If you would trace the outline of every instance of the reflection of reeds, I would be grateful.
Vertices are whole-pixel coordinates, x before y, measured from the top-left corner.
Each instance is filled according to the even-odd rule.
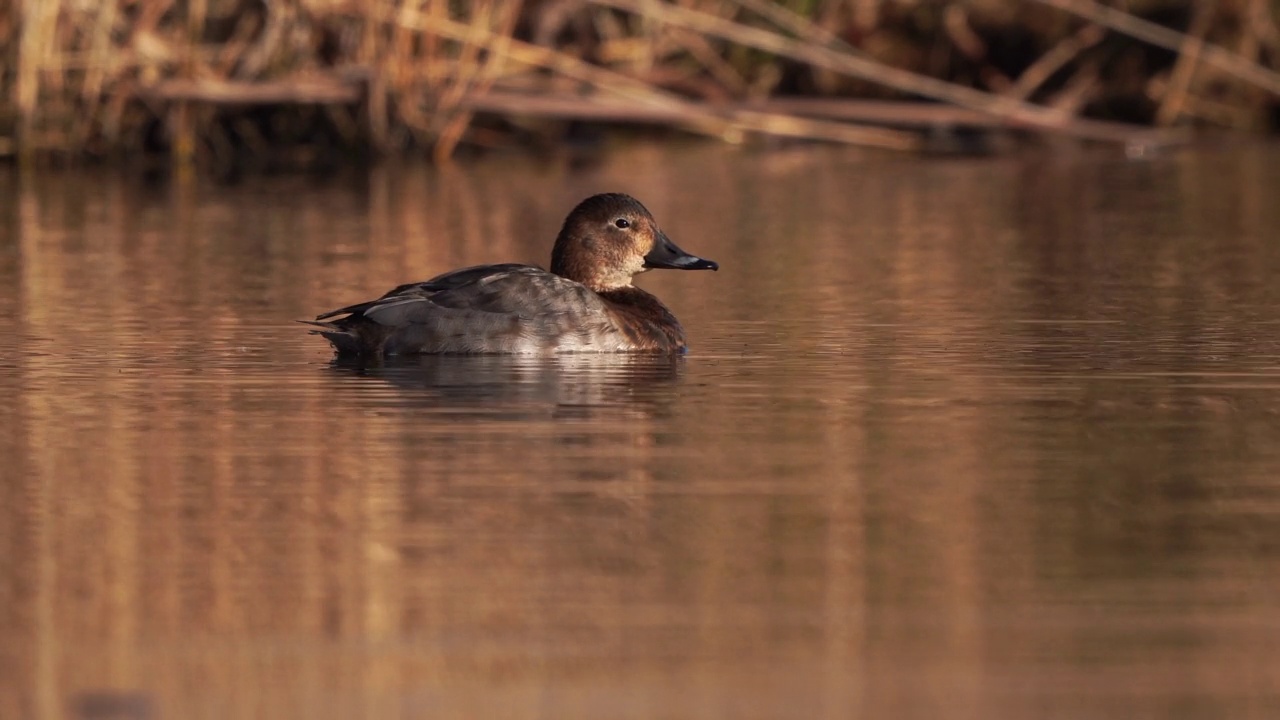
[[[1135,6],[1164,25],[1087,0],[916,5],[828,0],[810,3],[777,3],[760,0],[588,0],[584,2],[401,0],[377,3],[307,0],[258,4],[233,0],[109,0],[103,3],[6,0],[0,11],[0,155],[49,151],[83,155],[167,145],[180,159],[205,154],[216,159],[314,139],[318,121],[344,145],[367,145],[381,151],[417,146],[446,158],[463,142],[485,145],[506,141],[525,115],[669,125],[734,141],[756,133],[903,149],[921,148],[920,128],[943,124],[902,105],[898,115],[883,101],[922,98],[972,111],[981,126],[1001,125],[1119,142],[1165,142],[1169,133],[1097,118],[1113,105],[1142,106],[1123,118],[1169,127],[1191,120],[1238,127],[1258,126],[1280,95],[1280,75],[1266,66],[1280,57],[1280,38],[1266,0],[1227,5],[1152,1]],[[823,102],[788,106],[781,96],[822,96]],[[992,49],[1012,43],[1028,48],[1015,58]],[[1157,59],[1151,46],[1174,54]]]

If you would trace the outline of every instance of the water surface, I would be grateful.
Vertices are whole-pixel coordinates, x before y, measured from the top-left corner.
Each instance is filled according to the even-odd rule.
[[[0,431],[0,718],[1271,718],[1280,706],[1280,168],[1280,146],[1205,147],[1134,163],[1104,150],[1031,150],[1016,157],[928,160],[805,148],[759,152],[697,146],[627,148],[590,167],[505,158],[445,169],[390,167],[320,178],[262,178],[229,187],[199,182],[158,186],[90,171],[0,179]],[[581,197],[607,189],[635,193],[683,248],[721,262],[720,273],[651,273],[640,280],[684,321],[694,349],[683,358],[431,358],[374,368],[332,364],[326,344],[292,322],[464,264],[545,260],[564,213]]]

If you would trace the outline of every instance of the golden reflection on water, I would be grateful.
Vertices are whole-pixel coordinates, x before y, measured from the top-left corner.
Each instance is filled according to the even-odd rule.
[[[332,178],[270,178],[235,186],[153,185],[87,173],[0,179],[9,207],[0,206],[0,581],[0,717],[308,718],[525,717],[1265,717],[1280,699],[1277,557],[1280,461],[1280,256],[1276,150],[1190,153],[1140,165],[1090,153],[925,163],[808,148],[763,153],[636,147],[588,169],[507,159],[443,170],[389,167]],[[687,325],[695,350],[685,358],[431,358],[367,368],[330,364],[325,344],[289,321],[457,266],[508,260],[543,263],[563,212],[586,193],[617,189],[638,195],[681,246],[722,262],[721,273],[645,276]]]

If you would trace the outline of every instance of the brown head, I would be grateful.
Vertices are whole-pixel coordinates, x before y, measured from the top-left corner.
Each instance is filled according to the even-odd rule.
[[[675,245],[660,229],[651,214],[640,202],[626,194],[612,193],[592,196],[581,202],[567,217],[552,251],[551,272],[584,285],[596,291],[604,291],[630,286],[634,275],[656,268],[693,270],[700,269],[718,270],[717,263],[688,254]]]

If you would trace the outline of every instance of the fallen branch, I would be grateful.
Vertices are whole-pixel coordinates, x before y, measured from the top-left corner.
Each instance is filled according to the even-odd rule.
[[[646,105],[623,99],[594,96],[553,96],[491,89],[462,98],[459,106],[478,112],[613,122],[641,123],[677,126],[703,119],[710,112],[724,118],[737,134],[725,138],[731,141],[739,141],[743,132],[750,131],[765,134],[907,151],[920,149],[923,143],[917,134],[882,128],[806,118],[770,110],[768,104],[757,103],[708,107],[690,104],[671,106]]]
[[[1190,32],[1185,36],[1169,81],[1169,88],[1165,93],[1154,118],[1158,125],[1167,126],[1173,125],[1182,113],[1190,90],[1192,78],[1205,46],[1205,37],[1210,27],[1213,16],[1212,4],[1200,4],[1195,11]]]
[[[622,97],[630,98],[641,104],[659,107],[677,107],[687,104],[683,99],[625,75],[596,66],[569,55],[504,36],[501,42],[490,42],[490,51],[521,64],[551,70],[566,77],[595,86]],[[468,41],[478,34],[487,39],[496,39],[496,33],[441,17],[423,18],[419,15],[397,14],[385,20],[406,28],[452,40]],[[718,137],[726,131],[727,125],[722,119],[706,116],[686,127],[691,130]]]
[[[504,97],[491,92],[488,101],[466,98],[459,103],[478,109],[487,101],[491,111],[519,113],[524,107],[526,114],[582,113],[574,116],[586,119],[593,112],[595,118],[668,123],[736,142],[747,131],[790,137],[796,137],[903,150],[912,150],[920,148],[919,138],[907,133],[880,128],[857,127],[753,111],[728,116],[714,108],[695,104],[624,75],[586,63],[570,56],[504,36],[501,43],[492,43],[489,50],[516,62],[546,68],[598,87],[619,97],[632,100],[628,105],[617,101],[610,106],[594,101],[579,101],[570,106],[565,98],[551,99],[520,95],[518,107],[513,96]],[[453,39],[476,38],[477,28],[441,18],[421,19],[397,16],[394,21],[421,31]],[[504,104],[500,111],[496,103]]]
[[[1035,0],[1042,3],[1070,13],[1143,41],[1176,52],[1182,50],[1186,38],[1185,34],[1090,0]],[[1216,45],[1204,44],[1200,52],[1203,62],[1266,90],[1280,97],[1280,75],[1261,66],[1246,58]]]
[[[939,100],[1004,118],[1009,125],[1042,129],[1082,138],[1129,144],[1160,145],[1181,140],[1181,134],[1143,128],[1122,126],[1077,118],[1062,112],[1014,99],[994,95],[879,63],[861,56],[793,39],[771,32],[682,7],[648,0],[589,0],[595,4],[633,12],[647,19],[693,30],[853,77],[857,77],[905,92]]]
[[[235,105],[288,104],[356,104],[363,96],[363,90],[359,84],[346,80],[324,76],[306,76],[267,81],[237,81],[213,79],[186,80],[180,79],[166,80],[143,88],[138,92],[143,97],[168,101],[190,101],[212,104]]]
[[[776,97],[748,101],[742,104],[741,108],[794,115],[890,126],[930,129],[934,128],[961,127],[992,129],[1008,128],[1008,123],[1001,117],[967,108],[930,102],[874,100],[820,97]]]
[[[1096,45],[1103,39],[1105,32],[1100,26],[1091,24],[1083,27],[1075,33],[1065,38],[1027,67],[1008,90],[1006,94],[1019,99],[1027,99],[1056,72],[1078,57],[1081,52]]]

